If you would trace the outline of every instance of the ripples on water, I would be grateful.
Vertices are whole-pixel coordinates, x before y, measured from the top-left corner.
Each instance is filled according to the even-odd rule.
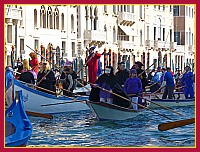
[[[118,146],[121,147],[125,146],[132,147],[181,147],[194,147],[195,143],[195,137],[194,124],[181,127],[162,132],[157,129],[157,127],[160,123],[164,123],[169,121],[167,119],[151,112],[152,111],[146,111],[141,114],[135,118],[123,121],[98,121],[89,109],[88,111],[71,112],[60,114],[55,114],[53,120],[49,120],[41,118],[30,117],[31,122],[33,126],[33,131],[32,136],[28,143],[28,147],[50,147],[54,146],[59,147],[73,147],[71,146],[86,147],[112,146],[114,147]],[[189,119],[194,117],[194,106],[188,107],[178,107],[173,109],[185,115],[183,117],[166,110],[160,109],[156,109],[155,111],[161,114],[168,116],[174,120]]]

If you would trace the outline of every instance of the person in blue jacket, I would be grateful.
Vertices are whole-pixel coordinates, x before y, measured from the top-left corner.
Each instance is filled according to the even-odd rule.
[[[173,76],[170,71],[171,71],[171,68],[169,67],[168,66],[167,71],[164,76],[164,81],[166,81],[166,84],[165,89],[163,94],[162,99],[166,99],[168,95],[168,99],[173,99],[174,95],[175,84],[174,81]]]
[[[185,67],[185,73],[184,71],[183,76],[181,80],[181,83],[184,84],[184,94],[186,99],[191,98],[191,99],[194,98],[194,76],[192,71],[191,73],[191,68],[188,66]],[[187,96],[191,95],[190,96],[190,97]]]

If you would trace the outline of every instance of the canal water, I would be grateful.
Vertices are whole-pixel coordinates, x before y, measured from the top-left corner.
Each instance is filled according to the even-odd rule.
[[[55,114],[53,120],[44,119],[44,118],[29,117],[31,122],[33,126],[33,132],[31,138],[28,142],[28,147],[84,147],[151,147],[195,147],[195,125],[193,124],[173,129],[166,131],[159,131],[157,126],[161,123],[170,122],[165,118],[150,111],[145,111],[135,118],[127,120],[121,121],[98,121],[90,110],[75,112],[70,112],[59,114]],[[174,107],[173,109],[185,115],[181,116],[164,109],[155,109],[155,111],[159,113],[167,116],[174,120],[177,120],[193,118],[195,111],[194,106],[190,106],[186,107]]]

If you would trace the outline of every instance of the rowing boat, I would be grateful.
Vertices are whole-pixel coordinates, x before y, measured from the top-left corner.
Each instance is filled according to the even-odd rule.
[[[158,104],[162,106],[171,107],[176,107],[189,106],[193,106],[195,102],[194,103],[195,99],[185,99],[183,92],[182,94],[181,94],[177,92],[175,92],[174,95],[175,99],[162,99],[162,94],[155,94],[151,95],[151,93],[145,93],[143,97],[149,100],[151,100],[152,103],[150,103],[149,108],[158,108],[161,106],[155,105]],[[153,102],[156,103],[156,104],[153,104]]]
[[[122,107],[114,104],[110,104],[103,102],[96,102],[88,100],[87,99],[87,103],[88,105],[91,109],[93,113],[94,113],[98,120],[124,120],[133,118],[138,116],[144,109],[136,110]]]
[[[26,111],[30,111],[34,112],[50,114],[61,113],[73,111],[88,110],[89,110],[89,108],[86,103],[85,100],[89,99],[88,98],[88,96],[79,96],[72,99],[73,98],[62,97],[64,96],[59,95],[55,95],[46,93],[35,89],[30,86],[28,86],[24,83],[15,79],[14,82],[14,90],[22,90],[23,94],[23,98],[24,106]]]
[[[16,93],[16,99],[14,100],[13,101],[10,107],[6,110],[5,117],[5,122],[6,130],[5,128],[6,134],[5,133],[6,138],[5,145],[7,147],[11,147],[26,146],[27,141],[30,139],[32,132],[32,126],[30,122],[24,109],[22,98],[22,91],[20,91]]]
[[[178,99],[180,100],[174,99],[151,99],[151,101],[160,105],[168,107],[176,107],[189,106],[193,106],[194,104],[194,99]],[[157,108],[160,107],[155,104],[152,104],[152,102],[149,107],[150,108]]]

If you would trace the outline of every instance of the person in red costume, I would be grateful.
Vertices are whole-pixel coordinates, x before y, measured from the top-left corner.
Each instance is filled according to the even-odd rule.
[[[30,64],[32,68],[32,72],[33,70],[37,75],[38,73],[38,68],[39,62],[37,56],[37,54],[33,52],[32,52],[28,55],[31,57]]]
[[[86,66],[88,66],[88,70],[89,80],[90,83],[95,83],[95,82],[97,78],[98,64],[98,60],[101,56],[101,54],[97,53],[98,52],[94,53],[94,49],[97,47],[94,46],[92,47],[87,51],[89,51],[89,55],[86,61]]]

